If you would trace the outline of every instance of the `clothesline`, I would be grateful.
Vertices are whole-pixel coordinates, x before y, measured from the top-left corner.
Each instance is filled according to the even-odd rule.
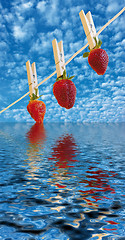
[[[125,11],[125,6],[123,9],[110,20],[97,32],[97,36],[111,23],[116,19]],[[70,58],[65,64],[65,66],[69,64],[67,63],[69,63],[80,53],[88,46],[88,43],[79,50],[71,57]],[[8,106],[2,110],[0,112],[1,113],[5,111],[18,102],[24,98],[29,94],[29,90],[28,92],[18,99]],[[36,87],[38,87],[44,83],[46,81],[52,77],[56,74],[56,71],[53,72],[53,73],[39,83]]]

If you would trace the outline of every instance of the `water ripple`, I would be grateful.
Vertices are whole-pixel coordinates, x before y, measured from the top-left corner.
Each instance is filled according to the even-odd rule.
[[[73,240],[90,239],[120,239],[125,236],[124,226],[125,210],[125,194],[124,190],[125,178],[124,174],[125,170],[125,153],[124,148],[125,138],[124,133],[125,124],[73,124],[69,123],[65,124],[46,124],[42,126],[38,124],[14,124],[0,123],[0,130],[1,147],[0,154],[0,239],[4,240],[18,239],[23,240],[56,239],[65,240],[69,239]]]

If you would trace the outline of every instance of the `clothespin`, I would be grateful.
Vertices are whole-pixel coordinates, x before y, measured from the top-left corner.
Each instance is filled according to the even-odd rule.
[[[90,49],[92,49],[96,46],[96,42],[94,38],[96,37],[97,42],[98,40],[98,39],[96,35],[96,31],[93,20],[92,16],[90,11],[85,15],[84,11],[82,9],[79,14],[80,16],[83,27],[88,41]]]
[[[27,74],[28,78],[29,90],[31,96],[33,95],[31,94],[36,94],[36,92],[38,97],[39,97],[39,93],[37,85],[37,79],[36,66],[34,61],[32,64],[33,65],[30,65],[30,61],[28,61],[26,62]],[[36,90],[37,88],[37,92]]]
[[[64,69],[65,71],[65,65],[64,67],[65,62],[64,58],[63,43],[61,40],[58,44],[56,39],[55,38],[52,42],[53,49],[55,61],[57,74],[57,78],[63,75]]]

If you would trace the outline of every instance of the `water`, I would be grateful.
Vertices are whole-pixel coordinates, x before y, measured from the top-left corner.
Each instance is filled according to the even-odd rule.
[[[31,123],[0,123],[0,186],[0,240],[39,240],[43,239],[48,240],[58,240],[107,239],[125,239],[125,133],[125,123],[100,124],[64,123],[46,123],[42,126]]]

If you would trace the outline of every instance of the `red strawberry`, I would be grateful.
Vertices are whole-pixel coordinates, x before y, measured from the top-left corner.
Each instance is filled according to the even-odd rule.
[[[68,109],[72,108],[74,106],[76,94],[76,88],[74,84],[71,80],[73,77],[66,77],[66,72],[64,69],[63,76],[58,78],[57,79],[53,86],[53,93],[55,97],[56,98],[58,103],[60,106],[65,108]]]
[[[90,53],[88,57],[88,60],[89,64],[92,68],[92,69],[96,71],[98,75],[103,75],[106,71],[108,63],[108,56],[105,50],[98,48],[100,49],[93,49]]]
[[[27,104],[27,109],[33,119],[38,123],[43,123],[44,116],[46,111],[46,106],[43,101],[37,100],[38,99],[37,94],[32,94],[34,95],[30,96],[30,100],[28,106]]]
[[[97,44],[97,40],[96,43],[96,47],[88,52],[83,54],[83,57],[87,57],[88,55],[88,62],[89,64],[92,68],[98,75],[103,75],[106,71],[108,64],[108,59],[109,61],[108,55],[105,50],[101,49],[100,47],[102,43],[100,39]]]

